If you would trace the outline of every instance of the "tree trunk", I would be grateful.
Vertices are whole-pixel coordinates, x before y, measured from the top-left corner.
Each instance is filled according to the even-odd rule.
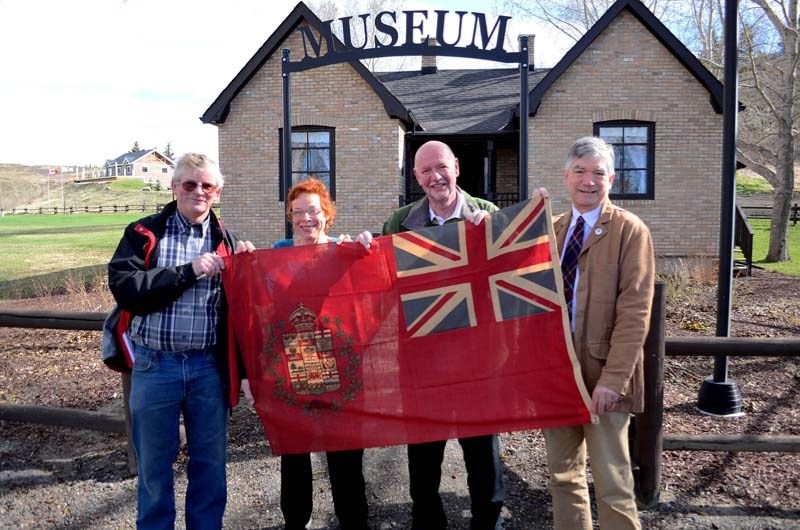
[[[788,228],[794,181],[794,140],[791,129],[792,119],[792,101],[783,100],[783,105],[776,107],[776,112],[779,116],[777,123],[777,131],[776,168],[777,186],[774,194],[769,246],[766,262],[790,261],[788,245]]]
[[[780,191],[776,191],[773,198],[773,203],[772,218],[770,228],[770,232],[769,249],[765,261],[769,262],[790,261],[787,239],[792,195],[791,190],[781,189]]]

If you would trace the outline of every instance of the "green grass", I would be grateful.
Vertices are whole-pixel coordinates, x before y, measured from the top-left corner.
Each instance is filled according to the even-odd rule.
[[[34,215],[10,215],[0,218],[0,289],[0,299],[35,295],[50,292],[71,281],[82,280],[89,282],[105,275],[105,266],[113,253],[126,225],[143,216],[142,212],[112,214]],[[767,270],[800,277],[800,224],[789,227],[789,251],[793,261],[782,263],[764,263],[769,241],[769,219],[750,219],[754,233],[754,262]]]
[[[773,190],[772,186],[767,181],[760,177],[756,176],[749,176],[740,171],[736,175],[736,191],[737,195],[772,194]]]
[[[97,266],[103,267],[110,259],[126,225],[143,216],[141,212],[121,214],[35,215],[21,215],[0,217],[0,247],[3,251],[0,255],[0,299],[18,295],[23,296],[31,293],[31,289],[48,290],[45,286],[56,283],[69,271],[80,276],[95,275]]]
[[[142,181],[138,180],[117,180],[109,183],[108,188],[111,191],[117,191],[140,192],[146,185]]]
[[[767,270],[793,276],[800,276],[800,223],[794,226],[789,222],[788,234],[787,238],[790,256],[793,261],[776,263],[768,263],[764,262],[769,246],[770,219],[750,219],[749,222],[754,233],[753,244],[753,257],[754,263]]]

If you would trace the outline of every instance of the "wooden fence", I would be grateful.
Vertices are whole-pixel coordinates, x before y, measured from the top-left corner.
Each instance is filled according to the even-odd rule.
[[[800,356],[800,338],[751,338],[717,337],[665,338],[666,303],[663,283],[656,283],[650,329],[645,345],[645,410],[634,418],[631,441],[631,450],[638,501],[645,507],[651,507],[658,503],[660,494],[662,451],[667,450],[744,451],[800,452],[800,436],[714,435],[663,435],[664,395],[664,356],[713,356],[717,355],[762,356]],[[115,432],[129,432],[129,411],[127,404],[130,388],[130,375],[121,375],[125,416],[115,416],[97,412],[29,405],[0,404],[0,419]],[[27,311],[0,309],[0,327],[13,327],[47,329],[101,330],[106,314],[51,311]],[[128,454],[130,471],[135,473],[135,457],[129,442]]]
[[[147,205],[141,204],[139,205],[104,205],[90,206],[48,207],[26,208],[18,208],[7,210],[0,209],[0,217],[7,215],[63,215],[85,213],[118,213],[141,212],[159,212],[166,204],[157,204]],[[218,209],[220,204],[216,202],[211,207]]]
[[[800,436],[762,435],[663,435],[664,398],[664,356],[800,356],[800,338],[718,337],[691,337],[665,338],[666,297],[663,283],[656,283],[649,333],[644,346],[645,410],[634,417],[631,451],[637,499],[642,506],[651,507],[659,502],[660,492],[662,452],[666,450],[741,451],[754,452],[800,452]]]
[[[739,206],[749,219],[763,218],[772,219],[772,206]],[[790,207],[790,222],[794,225],[796,225],[800,219],[800,204],[796,203]]]
[[[8,210],[4,210],[0,209],[0,216],[11,215],[49,215],[87,213],[117,213],[140,212],[159,212],[164,206],[164,204],[147,205],[107,205],[89,206],[49,207],[27,208],[16,208]]]

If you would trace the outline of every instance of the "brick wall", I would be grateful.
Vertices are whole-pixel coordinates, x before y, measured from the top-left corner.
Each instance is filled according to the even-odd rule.
[[[649,226],[653,235],[657,254],[662,256],[713,255],[718,253],[721,165],[722,116],[713,111],[706,91],[662,44],[625,10],[553,84],[542,100],[538,113],[529,122],[530,155],[529,160],[529,180],[531,189],[542,184],[550,191],[554,212],[564,211],[570,205],[563,184],[564,157],[569,146],[578,137],[592,134],[594,122],[619,119],[655,121],[655,198],[651,201],[625,201],[618,204],[640,216]]]
[[[336,201],[337,217],[330,234],[348,233],[353,235],[362,230],[380,231],[383,223],[398,205],[398,195],[404,192],[401,165],[403,132],[398,121],[388,116],[381,101],[371,88],[349,64],[343,63],[291,74],[292,126],[315,125],[335,127]],[[227,227],[262,248],[284,237],[284,205],[279,196],[279,132],[283,124],[280,52],[268,60],[233,101],[227,121],[218,127],[220,164],[227,181],[222,196],[221,212]],[[284,43],[293,51],[293,59],[298,60],[302,47],[301,36],[295,31]]]
[[[518,191],[518,179],[519,165],[518,148],[498,148],[496,154],[497,158],[496,163],[496,191],[499,193],[509,193]]]

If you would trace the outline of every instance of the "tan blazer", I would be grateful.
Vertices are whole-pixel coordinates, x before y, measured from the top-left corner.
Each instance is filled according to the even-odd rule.
[[[648,227],[632,213],[606,202],[598,220],[584,244],[579,259],[580,278],[576,293],[574,347],[589,394],[599,384],[620,394],[619,412],[642,412],[644,404],[643,346],[648,330],[654,287],[655,263],[652,241]],[[572,213],[571,210],[553,219],[559,253],[563,248]]]

